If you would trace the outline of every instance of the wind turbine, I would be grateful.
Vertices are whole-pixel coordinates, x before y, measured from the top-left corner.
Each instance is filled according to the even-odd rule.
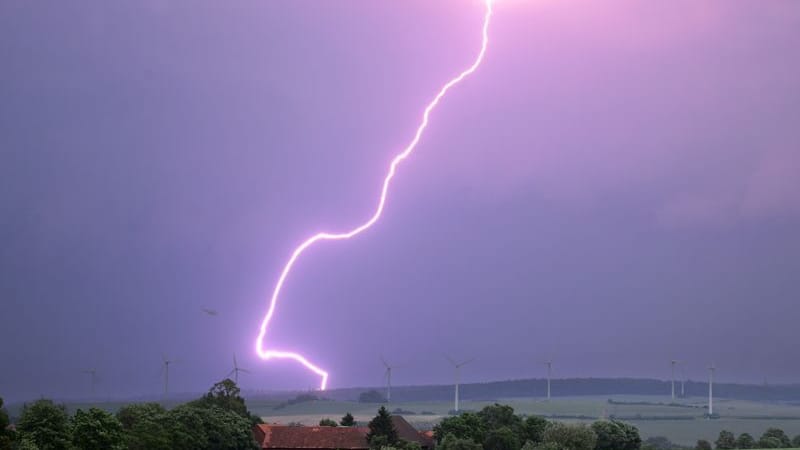
[[[713,362],[709,368],[709,392],[708,409],[708,413],[710,419],[713,414],[713,385],[714,375],[716,368]]]
[[[162,355],[162,359],[163,363],[162,371],[164,374],[164,395],[166,398],[168,394],[169,376],[169,368],[170,364],[177,362],[174,360],[169,360],[166,356]]]
[[[471,358],[458,363],[452,359],[448,356],[446,356],[447,360],[454,366],[455,370],[455,401],[454,403],[455,407],[454,409],[457,414],[459,410],[459,395],[460,373],[460,368],[465,365],[473,361],[475,358]]]
[[[549,402],[551,398],[551,382],[552,366],[552,362],[553,361],[549,360],[545,363],[547,367],[547,401]]]
[[[675,370],[676,364],[680,363],[679,362],[678,360],[671,360],[671,397],[674,402],[675,398]]]
[[[234,368],[225,376],[228,377],[232,374],[234,375],[234,381],[238,386],[238,376],[239,372],[246,373],[251,373],[246,369],[240,368],[238,365],[236,357],[234,352],[233,357]]]
[[[686,377],[685,372],[684,365],[681,365],[681,398],[685,398],[685,383]]]
[[[386,395],[387,403],[390,403],[391,399],[391,378],[392,370],[394,367],[388,364],[385,359],[381,355],[381,360],[386,369],[385,374],[387,386],[387,393]]]
[[[91,391],[92,396],[94,396],[95,392],[95,388],[97,380],[96,373],[96,369],[92,368],[93,369],[87,369],[82,371],[82,373],[88,374],[90,375]]]

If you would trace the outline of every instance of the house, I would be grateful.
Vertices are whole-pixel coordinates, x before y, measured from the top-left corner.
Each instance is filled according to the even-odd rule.
[[[303,450],[307,449],[320,450],[369,450],[369,444],[366,437],[369,431],[367,427],[294,426],[271,424],[260,424],[255,426],[253,431],[256,441],[262,449],[277,450]],[[392,416],[392,421],[398,433],[399,438],[411,442],[416,442],[425,450],[433,449],[433,438],[428,434],[419,432],[401,416]]]

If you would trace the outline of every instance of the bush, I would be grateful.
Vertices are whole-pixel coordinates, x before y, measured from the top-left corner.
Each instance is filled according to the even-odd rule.
[[[340,425],[344,427],[348,427],[355,426],[356,424],[354,418],[350,412],[347,412],[342,418],[340,421]]]
[[[668,438],[661,436],[654,436],[656,437],[651,437],[645,440],[644,444],[642,445],[642,449],[657,450],[671,450],[676,447]]]
[[[718,438],[715,443],[716,449],[729,450],[736,449],[736,440],[734,434],[726,430],[722,430],[719,434]]]
[[[756,448],[756,442],[754,438],[750,434],[746,433],[742,433],[736,440],[736,444],[735,448],[740,449],[752,449]]]
[[[641,439],[639,435],[638,429],[630,425],[612,420],[613,421],[598,421],[593,423],[591,427],[597,436],[597,442],[594,450],[638,450],[641,446]]]
[[[706,440],[698,440],[695,449],[698,450],[712,450],[712,447],[710,442]]]
[[[448,434],[441,439],[441,443],[437,446],[437,450],[483,450],[483,447],[479,444],[470,439],[458,438],[452,434]]]
[[[762,435],[759,441],[759,445],[763,448],[791,448],[791,441],[782,429],[776,428],[768,428]]]
[[[329,418],[324,418],[320,420],[319,425],[321,426],[336,427],[339,425],[335,421]]]
[[[597,436],[592,429],[582,424],[568,424],[553,422],[548,426],[543,435],[543,443],[552,447],[554,443],[559,448],[567,450],[594,450],[597,440]]]

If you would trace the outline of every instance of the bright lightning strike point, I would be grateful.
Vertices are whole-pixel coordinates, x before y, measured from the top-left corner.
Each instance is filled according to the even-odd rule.
[[[377,207],[371,217],[365,222],[349,231],[338,233],[321,232],[310,237],[295,248],[280,274],[271,296],[267,312],[261,324],[260,329],[256,342],[256,351],[259,357],[264,360],[277,359],[290,359],[298,362],[311,371],[321,377],[320,390],[326,390],[329,373],[307,360],[304,356],[298,353],[265,348],[264,341],[268,326],[274,314],[278,298],[284,283],[296,261],[303,252],[317,242],[325,240],[343,240],[352,238],[369,228],[378,221],[381,216],[385,206],[389,186],[396,173],[398,165],[414,151],[428,125],[430,114],[447,92],[454,86],[477,70],[484,58],[488,44],[488,30],[492,13],[492,6],[493,0],[485,0],[485,11],[482,29],[482,41],[479,53],[472,64],[466,69],[443,85],[433,99],[425,108],[422,115],[422,119],[411,142],[398,154],[391,161],[388,172],[383,182]]]

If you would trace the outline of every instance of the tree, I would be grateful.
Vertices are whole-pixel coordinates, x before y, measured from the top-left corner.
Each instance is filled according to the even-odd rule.
[[[358,401],[361,403],[387,403],[387,400],[382,394],[375,390],[369,390],[371,391],[362,392],[359,396]]]
[[[12,445],[13,437],[13,433],[8,428],[10,424],[9,416],[6,411],[3,407],[4,402],[1,396],[0,399],[0,450],[10,450]]]
[[[768,428],[762,435],[759,444],[764,448],[791,448],[791,441],[782,429],[776,428]],[[774,445],[769,439],[771,438],[775,439],[778,443],[778,447],[771,447],[765,446],[760,443],[763,441],[769,443],[770,445]]]
[[[529,416],[522,422],[520,437],[523,442],[531,442],[535,444],[542,442],[544,432],[549,423],[545,418],[537,416]]]
[[[367,440],[373,448],[373,439],[380,436],[385,437],[386,445],[394,445],[398,440],[398,436],[397,431],[392,422],[391,416],[384,406],[381,406],[376,416],[368,423],[369,431],[367,435]]]
[[[86,413],[79,408],[72,419],[72,444],[77,448],[84,450],[115,450],[124,448],[124,437],[122,424],[115,416],[103,410],[96,408],[90,408]]]
[[[637,428],[624,422],[610,421],[597,421],[593,423],[591,427],[597,436],[596,450],[638,450],[641,446],[641,439]]]
[[[792,447],[799,447],[800,449],[800,435],[796,435],[792,440]]]
[[[735,446],[736,449],[752,449],[756,448],[756,442],[754,438],[749,433],[743,433],[736,439]]]
[[[342,418],[340,421],[340,425],[344,427],[348,427],[355,426],[355,421],[353,415],[349,412],[347,412]]]
[[[520,417],[514,414],[514,410],[511,406],[495,403],[494,405],[486,406],[480,412],[476,413],[483,423],[486,430],[494,430],[505,427],[515,431],[521,427],[522,421]]]
[[[676,447],[668,438],[661,436],[655,436],[647,439],[642,446],[642,449],[657,450],[671,450]]]
[[[52,450],[69,449],[71,440],[69,418],[64,405],[56,405],[51,400],[41,399],[30,405],[24,405],[19,421],[16,426],[21,438],[26,438],[42,450]]]
[[[444,436],[441,440],[441,444],[437,445],[437,450],[483,450],[483,447],[479,444],[470,439],[466,439],[457,437],[451,433]]]
[[[700,439],[702,440],[698,440],[696,446],[695,445],[695,450],[712,450],[712,447],[710,442],[706,440]]]
[[[483,446],[484,450],[520,450],[521,444],[519,437],[509,426],[502,426],[501,427],[488,431]]]
[[[477,443],[484,443],[486,431],[483,421],[475,413],[462,413],[462,414],[445,418],[438,424],[433,427],[434,436],[438,444],[449,434],[460,439],[467,439]]]
[[[259,448],[252,436],[252,426],[249,419],[231,411],[223,409],[215,405],[207,408],[201,408],[187,404],[176,407],[168,412],[165,419],[171,441],[171,448],[178,450],[250,450]]]
[[[126,448],[130,450],[169,450],[171,446],[171,439],[167,425],[167,411],[158,403],[128,404],[118,411],[116,416],[123,428]]]
[[[543,443],[545,447],[547,446],[572,450],[594,450],[597,440],[597,436],[592,429],[582,424],[566,424],[557,422],[553,422],[546,429],[543,436]]]
[[[761,437],[756,445],[760,448],[765,449],[782,448],[782,445],[779,439],[774,437]]]
[[[336,427],[338,426],[337,422],[329,418],[324,418],[320,420],[319,425],[322,426]]]
[[[733,433],[726,430],[722,430],[719,434],[718,438],[715,442],[716,449],[721,449],[725,450],[736,449],[736,441],[735,437]]]
[[[224,410],[230,411],[248,419],[254,425],[262,422],[261,418],[250,413],[246,406],[244,399],[240,395],[240,388],[230,379],[227,378],[213,385],[205,395],[199,399],[188,403],[192,406],[199,407],[205,407],[216,406]]]

